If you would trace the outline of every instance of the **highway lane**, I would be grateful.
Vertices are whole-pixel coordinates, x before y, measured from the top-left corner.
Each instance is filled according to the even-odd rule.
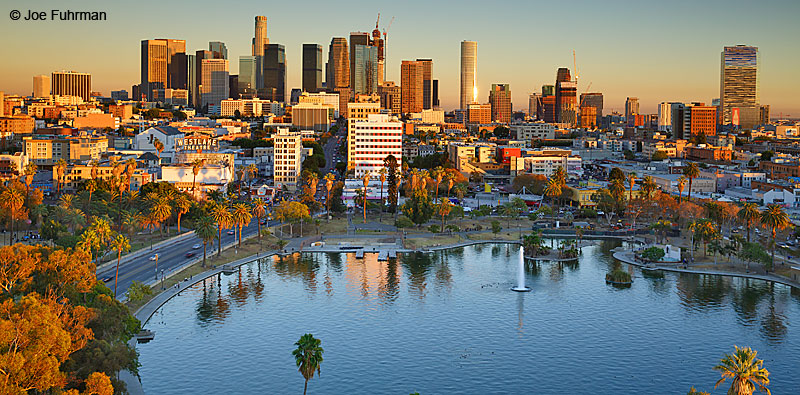
[[[121,299],[133,281],[148,282],[156,279],[156,262],[149,260],[152,255],[159,254],[157,264],[158,272],[166,275],[190,260],[202,257],[202,242],[197,236],[193,236],[157,247],[145,255],[122,263],[119,268],[119,277],[117,287],[117,297]],[[97,272],[100,280],[109,279],[104,283],[113,290],[116,265],[110,265],[101,272]],[[242,229],[243,238],[257,233],[258,227],[255,219],[247,226]],[[222,241],[223,246],[236,241],[237,237],[227,234],[227,231],[223,230]],[[213,246],[209,245],[206,253],[209,257],[216,253],[218,247],[215,238]],[[278,225],[278,221],[270,221],[269,225],[262,225],[262,227]],[[188,252],[194,252],[195,256],[188,258],[184,256]],[[201,245],[198,250],[191,247],[196,244]]]

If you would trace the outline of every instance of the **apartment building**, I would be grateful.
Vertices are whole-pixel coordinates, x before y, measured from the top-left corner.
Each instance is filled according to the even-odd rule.
[[[273,153],[274,157],[273,162],[273,181],[275,189],[282,189],[285,187],[288,191],[292,192],[296,191],[301,178],[302,152],[302,135],[298,132],[291,132],[285,128],[279,128],[278,133],[271,135],[274,143]]]
[[[354,146],[353,151],[353,156],[348,158],[348,161],[353,163],[356,178],[360,178],[366,174],[370,174],[374,177],[378,177],[380,169],[384,167],[384,161],[387,156],[392,155],[397,159],[398,166],[402,165],[403,143],[403,122],[386,114],[370,114],[365,122],[353,122],[353,129],[349,130],[348,135],[352,133]]]

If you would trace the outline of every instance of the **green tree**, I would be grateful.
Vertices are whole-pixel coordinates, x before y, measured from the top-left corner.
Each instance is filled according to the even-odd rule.
[[[660,150],[656,150],[653,154],[651,158],[651,161],[662,161],[667,159],[668,155],[666,151]]]
[[[752,225],[756,222],[760,220],[761,213],[759,212],[758,207],[755,203],[743,203],[741,208],[737,214],[740,221],[745,224],[747,233],[746,238],[747,242],[750,242],[751,230]]]
[[[790,224],[789,217],[782,208],[782,207],[776,204],[770,204],[761,214],[760,223],[766,228],[770,230],[772,242],[771,244],[772,256],[771,264],[769,266],[768,271],[773,269],[775,261],[775,248],[777,231],[785,228]]]
[[[413,192],[413,196],[404,203],[401,209],[404,214],[412,221],[419,226],[430,220],[434,212],[434,208],[430,198],[424,189],[418,189]]]
[[[307,389],[308,381],[314,377],[315,373],[319,375],[324,351],[321,345],[321,340],[316,338],[311,334],[304,334],[294,345],[298,347],[292,353],[299,371],[305,379],[304,390],[304,395],[307,393]]]
[[[215,223],[213,218],[207,215],[203,215],[195,221],[195,228],[194,226],[195,233],[203,242],[203,261],[202,266],[206,268],[207,248],[208,243],[213,243],[214,238],[216,235]]]
[[[436,207],[436,212],[441,218],[441,230],[445,229],[445,219],[450,213],[452,209],[452,205],[449,199],[444,197],[439,199],[439,203]]]
[[[143,300],[153,294],[152,288],[138,281],[133,281],[126,292],[127,299],[130,301],[135,303]]]
[[[731,354],[725,354],[718,364],[713,369],[720,372],[721,378],[715,383],[715,389],[728,379],[731,379],[731,386],[727,394],[742,395],[751,395],[756,389],[771,394],[768,388],[769,382],[769,371],[763,367],[763,360],[757,358],[757,351],[753,350],[749,347],[741,347],[735,346],[735,351]]]
[[[691,197],[693,181],[695,178],[699,177],[699,169],[696,163],[691,162],[683,168],[683,174],[688,180],[688,193],[687,200],[690,201]]]
[[[494,221],[491,221],[491,227],[492,231],[495,235],[499,233],[502,229],[500,222],[496,220],[492,220]]]
[[[641,253],[641,257],[649,262],[657,262],[661,260],[665,256],[665,252],[662,248],[656,247],[651,247],[646,249]]]
[[[221,256],[221,235],[222,229],[230,227],[232,224],[232,217],[230,211],[226,205],[219,203],[212,203],[209,213],[211,217],[216,224],[217,230],[218,256]]]

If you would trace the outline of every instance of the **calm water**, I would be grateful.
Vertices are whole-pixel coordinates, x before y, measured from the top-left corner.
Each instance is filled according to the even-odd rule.
[[[297,371],[291,353],[295,341],[306,332],[321,338],[325,353],[320,376],[309,382],[310,394],[435,394],[572,393],[576,394],[613,393],[685,394],[691,385],[710,392],[719,375],[711,369],[734,344],[755,347],[771,373],[773,394],[799,394],[800,386],[800,297],[787,287],[759,281],[708,276],[665,274],[660,278],[644,277],[637,268],[633,287],[619,290],[603,283],[612,261],[608,250],[619,244],[607,242],[586,248],[579,262],[571,264],[543,263],[529,266],[527,280],[534,292],[522,294],[509,291],[515,278],[519,246],[483,245],[428,255],[413,254],[385,264],[368,257],[358,261],[353,254],[309,254],[242,266],[239,274],[211,278],[180,294],[158,310],[146,326],[158,332],[154,341],[139,346],[142,383],[147,394],[225,393],[302,394],[303,378]]]

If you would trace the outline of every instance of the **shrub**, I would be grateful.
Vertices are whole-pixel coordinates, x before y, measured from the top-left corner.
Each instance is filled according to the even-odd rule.
[[[127,290],[126,295],[129,301],[134,303],[143,300],[147,297],[151,296],[153,293],[152,288],[142,283],[137,281],[133,281]]]
[[[408,218],[404,216],[400,216],[394,225],[399,228],[404,228],[413,227],[414,223]]]
[[[446,230],[453,232],[459,232],[460,230],[460,228],[456,225],[452,225],[453,224],[445,226]]]
[[[606,281],[618,283],[631,283],[631,275],[627,272],[619,268],[617,268],[611,272],[606,274]]]
[[[656,262],[661,260],[665,255],[665,251],[658,247],[650,247],[645,250],[641,253],[641,257],[647,261],[652,262]]]
[[[496,220],[493,220],[491,223],[491,227],[492,231],[494,234],[498,234],[502,229],[500,222]]]
[[[440,233],[440,229],[439,225],[432,225],[428,227],[428,230],[432,233]]]

